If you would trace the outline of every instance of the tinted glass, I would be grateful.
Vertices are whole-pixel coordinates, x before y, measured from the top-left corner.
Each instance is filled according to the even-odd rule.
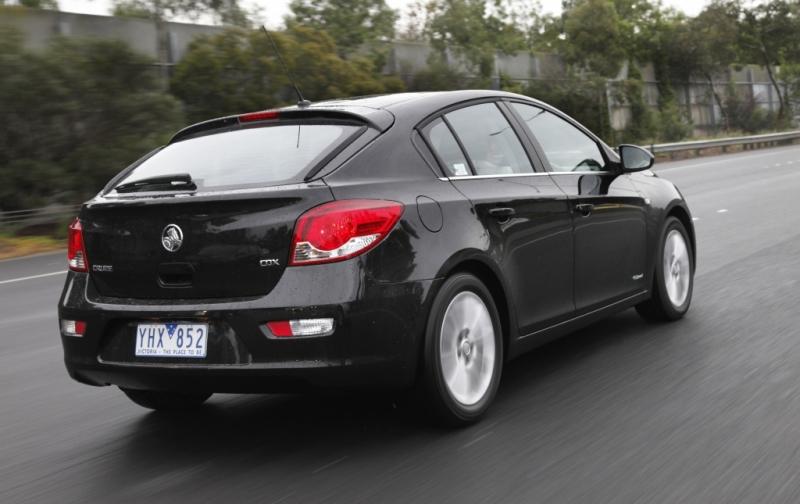
[[[605,162],[597,143],[577,128],[554,114],[534,106],[518,103],[512,103],[512,107],[519,113],[523,120],[540,144],[550,164],[553,171],[563,172],[576,171],[601,171],[605,169]]]
[[[425,129],[425,133],[430,145],[444,165],[445,173],[448,176],[465,176],[471,174],[468,164],[462,151],[447,125],[439,118]]]
[[[270,185],[297,180],[332,150],[358,130],[358,126],[346,125],[331,125],[295,124],[250,128],[211,134],[181,141],[168,145],[135,168],[121,183],[133,182],[140,179],[172,174],[189,173],[198,188],[250,185]]]
[[[523,147],[511,126],[496,106],[492,102],[468,107],[454,111],[445,115],[466,150],[475,170],[477,175],[496,175],[520,173],[533,173],[533,168],[525,152]]]

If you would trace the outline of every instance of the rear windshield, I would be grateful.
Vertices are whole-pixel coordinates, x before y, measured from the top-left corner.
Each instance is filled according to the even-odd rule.
[[[286,124],[233,130],[187,139],[168,145],[135,167],[124,179],[117,181],[116,185],[133,182],[143,179],[175,174],[190,174],[198,189],[228,186],[243,186],[274,185],[296,181],[359,130],[360,126],[333,124]]]

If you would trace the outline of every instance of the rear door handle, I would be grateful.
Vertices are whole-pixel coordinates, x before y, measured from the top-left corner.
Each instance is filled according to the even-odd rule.
[[[497,207],[489,210],[489,214],[494,217],[501,220],[510,218],[511,216],[515,215],[515,209],[508,207]]]
[[[592,212],[594,208],[593,204],[586,203],[576,204],[575,209],[584,216],[589,216]]]

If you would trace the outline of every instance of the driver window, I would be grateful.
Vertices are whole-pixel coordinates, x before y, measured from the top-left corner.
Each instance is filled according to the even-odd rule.
[[[518,137],[508,122],[495,104],[491,103],[485,103],[456,110],[445,115],[459,139],[472,163],[476,175],[500,175],[533,173],[533,168]]]
[[[596,142],[581,131],[563,119],[554,114],[535,106],[513,102],[512,106],[521,117],[541,146],[547,159],[551,166],[552,171],[559,172],[588,171],[603,171],[605,167],[605,162],[599,147]]]

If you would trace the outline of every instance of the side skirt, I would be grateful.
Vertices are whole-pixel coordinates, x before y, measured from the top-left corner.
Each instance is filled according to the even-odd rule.
[[[624,298],[602,307],[590,311],[569,319],[518,337],[509,350],[509,360],[560,337],[584,327],[609,316],[634,306],[650,297],[650,292],[645,290]]]

